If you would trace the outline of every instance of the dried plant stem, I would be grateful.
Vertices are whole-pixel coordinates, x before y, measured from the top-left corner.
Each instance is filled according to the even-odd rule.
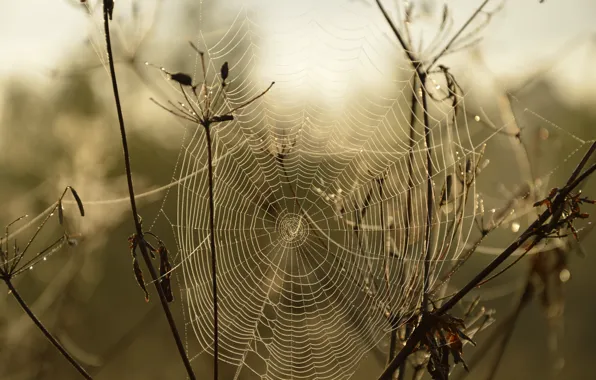
[[[464,31],[477,16],[479,15],[490,0],[484,0],[483,2],[452,37],[439,54],[438,53],[427,67],[430,70],[438,60],[444,56],[458,39]]]
[[[383,6],[380,0],[376,0],[377,5],[394,34],[398,40],[402,48],[406,54],[414,69],[418,72],[420,68],[421,63],[415,56],[412,49],[410,47],[399,31],[396,25],[391,19],[389,15]]]
[[[412,77],[412,91],[410,105],[409,136],[409,145],[407,166],[408,170],[408,188],[406,196],[406,214],[405,221],[404,250],[407,250],[409,243],[409,233],[412,216],[412,190],[414,186],[413,179],[414,148],[416,135],[415,131],[416,119],[418,104],[417,98],[418,84],[418,78],[416,75]],[[389,349],[389,355],[388,362],[389,364],[394,357],[397,349],[397,329],[394,325],[391,335]],[[392,374],[394,379],[405,379],[406,363],[404,362],[399,369],[399,373],[397,378],[397,373]]]
[[[376,0],[377,5],[405,53],[415,73],[413,80],[413,89],[410,113],[411,118],[410,129],[410,148],[408,165],[409,175],[409,189],[413,188],[412,180],[413,148],[415,132],[414,123],[416,115],[417,99],[416,93],[419,80],[422,97],[424,132],[426,148],[427,188],[427,218],[425,232],[425,250],[423,268],[422,312],[423,316],[419,326],[423,325],[423,322],[427,320],[426,315],[428,311],[430,278],[430,261],[432,254],[432,217],[434,200],[432,178],[432,153],[431,135],[426,84],[427,73],[423,69],[421,63],[415,55],[412,49],[384,8],[380,0]],[[401,374],[405,369],[405,359],[412,351],[403,356],[402,352],[413,349],[418,341],[410,348],[408,347],[415,334],[420,336],[418,340],[422,339],[425,332],[419,333],[417,327],[397,356],[392,358],[389,365],[381,377],[388,378],[395,375],[395,371],[399,368]],[[411,194],[409,190],[407,197],[407,219],[408,226],[411,216]],[[391,342],[395,345],[396,338],[392,336]],[[406,228],[406,243],[408,238],[409,232]],[[390,357],[394,354],[390,351]]]
[[[406,196],[406,209],[405,228],[404,249],[407,249],[409,242],[409,236],[410,224],[413,216],[412,207],[412,190],[414,186],[414,175],[413,171],[414,157],[415,133],[415,129],[417,110],[418,105],[417,98],[418,83],[417,76],[413,76],[412,81],[412,92],[410,110],[410,120],[409,127],[410,131],[409,138],[408,163],[407,167],[408,169],[408,190]]]
[[[139,246],[144,260],[148,268],[155,287],[157,291],[173,337],[190,379],[196,379],[185,350],[167,301],[159,282],[157,274],[152,264],[143,235],[142,227],[140,222],[135,200],[135,196],[132,179],[132,174],[125,127],[122,112],[117,83],[111,44],[109,24],[109,19],[113,6],[113,2],[109,0],[104,0],[103,14],[104,30],[106,41],[106,47],[111,78],[120,129],[125,164],[125,168],[131,207],[137,236],[139,240]]]
[[[509,246],[480,272],[467,284],[443,305],[437,312],[438,315],[443,315],[454,306],[470,291],[478,285],[493,271],[518,249],[522,246],[525,241],[535,234],[538,229],[545,224],[552,215],[553,219],[550,223],[553,223],[557,216],[563,209],[561,206],[566,196],[585,179],[596,170],[596,163],[579,176],[579,173],[589,158],[596,149],[596,141],[583,158],[576,168],[574,172],[570,177],[565,187],[555,199],[551,208],[555,212],[551,213],[548,209],[541,214],[537,220],[528,227],[520,237]],[[538,241],[534,241],[531,245],[536,245]]]
[[[404,346],[397,354],[385,369],[378,379],[381,380],[390,380],[397,369],[401,367],[407,358],[414,350],[418,344],[424,337],[426,333],[432,326],[426,314],[423,314],[420,322],[408,338]]]
[[[14,286],[9,278],[3,278],[12,295],[16,300],[20,306],[39,329],[50,342],[69,362],[85,379],[93,379],[85,370],[66,350],[50,332],[46,328],[40,320],[35,315],[24,300],[22,298]]]
[[[216,252],[215,239],[214,216],[213,174],[212,141],[209,122],[204,125],[207,144],[208,158],[208,174],[209,196],[209,217],[210,239],[212,274],[213,309],[214,333],[213,331],[214,369],[214,380],[218,380],[218,354],[219,350],[218,337],[218,306],[217,283],[217,269]]]
[[[422,309],[423,313],[428,312],[430,279],[430,264],[432,253],[432,217],[434,201],[433,192],[433,184],[432,177],[433,173],[432,162],[432,146],[428,104],[428,95],[426,91],[426,73],[419,73],[419,77],[421,85],[423,113],[424,132],[426,145],[427,187],[427,216],[425,232],[425,254],[423,280],[423,292]]]
[[[499,325],[486,339],[486,343],[477,350],[474,355],[467,363],[470,371],[461,371],[459,376],[456,377],[457,380],[464,380],[471,372],[486,356],[495,345],[499,342],[499,351],[495,360],[494,360],[489,378],[494,377],[508,342],[512,335],[514,328],[523,309],[528,305],[532,298],[533,292],[533,287],[529,278],[515,309],[506,317],[503,320]]]
[[[380,0],[376,0],[377,5],[397,39],[406,54],[415,73],[414,84],[414,93],[412,97],[411,115],[415,117],[416,111],[414,105],[416,102],[416,76],[420,83],[423,112],[424,133],[426,148],[427,188],[427,218],[425,232],[425,247],[423,280],[422,309],[423,313],[427,311],[429,302],[428,293],[430,281],[430,261],[432,254],[432,216],[434,203],[432,177],[433,173],[432,164],[432,155],[431,134],[428,105],[428,95],[425,87],[426,83],[427,73],[422,67],[421,63],[415,55],[412,49],[404,38],[395,24],[391,19],[382,4]],[[413,137],[413,125],[410,125],[410,136]]]
[[[569,178],[565,187],[559,191],[550,208],[546,210],[521,234],[519,238],[512,243],[500,254],[471,280],[437,310],[433,314],[438,317],[444,315],[452,308],[467,294],[478,285],[491,273],[497,268],[515,252],[529,239],[534,236],[533,246],[537,244],[541,237],[536,235],[542,226],[554,225],[559,219],[563,209],[563,205],[567,196],[584,180],[596,171],[596,164],[592,165],[582,173],[581,172],[592,154],[596,151],[596,142],[594,142],[575,169]],[[407,341],[404,347],[391,362],[380,376],[378,380],[387,380],[391,378],[391,375],[413,351],[426,334],[433,326],[433,317],[425,314],[423,314],[419,324]],[[545,223],[551,218],[548,224]]]

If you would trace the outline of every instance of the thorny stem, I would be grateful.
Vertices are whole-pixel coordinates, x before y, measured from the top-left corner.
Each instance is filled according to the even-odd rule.
[[[212,274],[213,307],[214,328],[213,337],[214,341],[213,345],[214,355],[214,379],[217,380],[218,378],[218,318],[217,277],[217,269],[216,254],[215,239],[214,216],[213,176],[212,147],[212,142],[209,122],[204,124],[207,143],[208,157],[208,173],[209,195],[209,217],[210,239]]]
[[[85,370],[66,350],[50,332],[46,328],[40,320],[35,315],[13,285],[9,277],[2,278],[13,296],[19,304],[20,306],[39,329],[52,344],[70,363],[85,379],[91,380],[92,378]]]
[[[157,274],[153,266],[147,250],[143,235],[142,227],[138,216],[132,179],[132,174],[124,121],[120,102],[110,36],[109,21],[111,14],[114,1],[104,0],[103,5],[103,13],[104,29],[106,41],[106,47],[114,96],[120,129],[125,165],[125,169],[132,212],[137,236],[140,242],[139,246],[144,260],[148,268],[159,297],[173,337],[190,379],[195,380],[195,376],[187,356],[181,339],[167,301],[159,282]]]

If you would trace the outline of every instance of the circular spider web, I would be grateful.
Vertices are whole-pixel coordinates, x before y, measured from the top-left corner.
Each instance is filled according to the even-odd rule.
[[[420,309],[426,270],[429,290],[436,284],[440,273],[465,252],[476,214],[484,213],[474,179],[483,157],[484,143],[507,126],[476,136],[467,122],[464,99],[457,97],[459,116],[445,89],[449,84],[441,73],[429,77],[431,97],[428,115],[431,141],[427,144],[422,117],[420,89],[412,83],[412,72],[399,47],[388,34],[377,9],[358,3],[311,3],[235,9],[232,20],[208,20],[221,31],[201,34],[196,42],[206,53],[208,90],[215,94],[219,86],[219,69],[225,60],[231,65],[225,100],[215,114],[222,114],[260,94],[272,80],[276,82],[270,92],[234,114],[234,121],[213,125],[215,229],[218,286],[220,359],[234,367],[234,379],[250,372],[262,379],[349,379],[365,356],[372,355],[384,364],[387,355],[377,350],[388,334]],[[213,317],[206,138],[202,126],[188,125],[177,169],[177,220],[172,221],[182,264],[184,296],[190,310],[188,318],[203,353],[213,353]],[[427,158],[431,161],[432,206],[429,218]],[[200,60],[195,56],[195,83],[202,80]],[[411,119],[412,100],[416,104],[417,114]]]

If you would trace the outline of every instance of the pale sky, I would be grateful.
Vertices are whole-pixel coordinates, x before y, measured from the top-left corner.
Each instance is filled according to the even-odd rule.
[[[592,102],[596,97],[596,69],[592,69],[596,54],[596,21],[596,0],[547,0],[542,3],[537,0],[509,0],[491,22],[480,49],[491,71],[503,79],[523,77],[557,58],[557,53],[568,47],[565,59],[561,59],[555,68],[557,82],[562,86],[561,90],[576,99],[585,101],[587,96]],[[0,22],[0,80],[16,73],[42,73],[57,67],[68,50],[83,44],[91,28],[89,19],[75,6],[78,0],[1,0]],[[457,16],[468,14],[482,1],[472,0],[448,1]],[[364,8],[369,7],[368,15],[374,15],[376,11],[373,7],[372,0],[329,0],[328,4],[334,3],[352,6],[356,3]],[[180,12],[180,6],[165,1],[158,22],[167,23],[167,14]],[[265,9],[262,4],[272,0],[246,0],[241,2],[230,0],[227,6],[233,9],[241,3],[248,8],[254,6]],[[274,7],[292,9],[298,2],[286,1],[276,1]],[[443,0],[418,0],[427,3],[443,4]],[[122,9],[129,0],[120,0],[115,4]],[[222,7],[223,1],[217,0],[216,5]],[[389,8],[392,1],[384,1]],[[299,2],[303,7],[309,2]],[[151,0],[140,4],[155,3]],[[203,0],[204,5],[211,1]]]

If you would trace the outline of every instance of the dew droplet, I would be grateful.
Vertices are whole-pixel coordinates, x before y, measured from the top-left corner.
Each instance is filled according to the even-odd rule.
[[[514,233],[518,232],[520,228],[520,224],[517,222],[513,222],[511,225],[511,229]]]
[[[559,276],[560,281],[564,283],[568,281],[570,279],[571,275],[570,271],[568,269],[564,269],[560,271]]]

